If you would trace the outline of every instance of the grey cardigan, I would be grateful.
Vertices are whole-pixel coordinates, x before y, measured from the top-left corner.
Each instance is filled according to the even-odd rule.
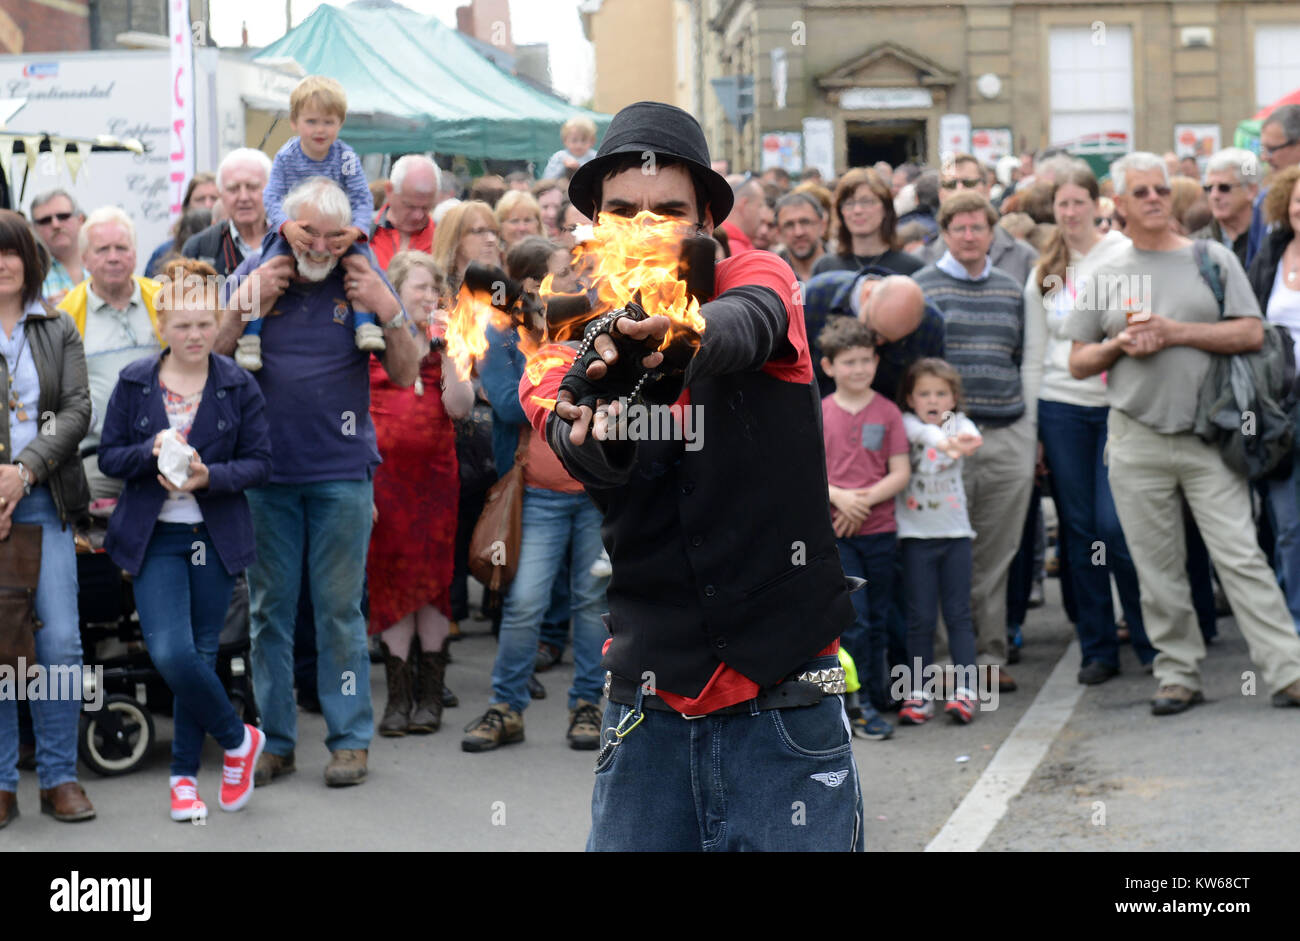
[[[41,431],[18,456],[11,453],[8,408],[0,408],[0,463],[21,462],[31,473],[34,484],[48,484],[61,520],[65,523],[74,522],[88,508],[90,496],[78,449],[89,428],[92,409],[83,344],[72,318],[41,301],[41,310],[29,312],[24,327],[37,370],[40,388],[37,419]],[[0,356],[0,390],[8,386],[8,364]]]

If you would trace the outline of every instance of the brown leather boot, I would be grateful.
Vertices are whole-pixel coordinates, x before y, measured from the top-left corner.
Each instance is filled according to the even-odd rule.
[[[388,695],[383,717],[379,727],[380,735],[386,737],[401,737],[411,731],[410,722],[412,706],[412,673],[410,661],[392,655],[386,645],[381,645],[384,652]]]
[[[93,819],[96,814],[94,808],[81,786],[75,781],[61,784],[51,789],[39,791],[42,813],[51,814],[57,820],[65,822],[73,822]]]
[[[431,653],[421,653],[419,661],[419,673],[417,681],[416,704],[410,720],[410,732],[425,734],[435,732],[440,728],[444,703],[443,697],[445,674],[448,657],[444,646],[443,650]]]
[[[0,791],[0,829],[2,829],[19,816],[15,792],[5,791]]]

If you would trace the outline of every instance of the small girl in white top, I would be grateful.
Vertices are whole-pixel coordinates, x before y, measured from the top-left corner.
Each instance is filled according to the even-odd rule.
[[[959,684],[944,709],[957,723],[972,722],[977,698],[972,688],[975,675],[975,642],[970,604],[972,536],[961,475],[962,458],[973,454],[983,443],[976,426],[960,411],[961,385],[957,371],[944,360],[926,357],[910,366],[903,383],[904,427],[910,446],[911,476],[906,488],[897,496],[896,511],[908,625],[907,643],[911,677],[895,694],[905,697],[899,721],[919,725],[933,717],[934,682],[923,683],[923,674],[933,678],[934,640],[938,609],[941,604]]]

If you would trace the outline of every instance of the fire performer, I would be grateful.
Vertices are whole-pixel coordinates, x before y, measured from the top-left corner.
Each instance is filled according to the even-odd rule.
[[[613,563],[605,657],[606,696],[588,850],[862,850],[861,797],[843,703],[844,677],[836,656],[839,635],[854,619],[830,521],[818,399],[795,276],[787,264],[768,252],[749,252],[717,265],[712,298],[697,308],[704,327],[697,332],[659,313],[653,299],[643,299],[645,313],[608,311],[587,324],[583,344],[557,362],[525,373],[519,395],[530,421],[603,512],[602,538]],[[666,104],[641,101],[616,114],[596,158],[576,172],[568,189],[573,206],[592,219],[652,213],[675,221],[682,236],[708,236],[732,209],[732,189],[711,167],[704,134],[690,114]],[[640,401],[692,408],[708,437],[694,450],[682,440],[631,440],[615,426]]]

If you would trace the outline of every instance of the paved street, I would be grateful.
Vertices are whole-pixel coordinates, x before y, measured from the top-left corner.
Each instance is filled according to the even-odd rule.
[[[1126,649],[1123,676],[1100,687],[1082,689],[1073,682],[1078,655],[1060,607],[1056,581],[1048,580],[1048,605],[1030,613],[1024,658],[1014,671],[1021,690],[1002,696],[996,711],[980,713],[970,728],[937,721],[919,728],[903,727],[887,742],[854,742],[866,796],[867,845],[870,850],[969,848],[972,840],[987,850],[1274,850],[1291,848],[1300,813],[1288,800],[1300,711],[1274,709],[1265,695],[1241,696],[1242,673],[1251,669],[1234,623],[1225,618],[1205,664],[1207,704],[1181,716],[1156,719],[1146,707],[1153,685]],[[0,835],[0,848],[22,850],[202,849],[207,850],[582,850],[586,836],[594,754],[571,751],[564,742],[569,664],[543,675],[549,697],[529,708],[526,742],[488,754],[468,755],[459,750],[460,729],[486,705],[494,642],[484,622],[470,622],[468,638],[454,645],[449,678],[463,705],[446,713],[447,725],[435,736],[374,740],[367,784],[337,792],[324,787],[324,724],[319,716],[300,712],[299,772],[257,792],[248,809],[232,816],[215,809],[221,753],[210,741],[199,788],[213,810],[207,826],[171,823],[166,814],[170,721],[158,716],[159,741],[145,768],[125,777],[102,779],[85,770],[83,780],[100,814],[92,823],[62,826],[39,814],[34,774],[24,773],[18,794],[23,816]],[[1006,767],[1021,766],[1024,752],[1047,748],[1001,816],[983,800],[973,809],[962,804],[983,777],[977,797],[1000,785],[984,774],[996,754]],[[1049,741],[1033,741],[1055,712],[1065,723]],[[373,668],[375,709],[382,707],[383,669]],[[1059,683],[1044,685],[1055,668]]]

